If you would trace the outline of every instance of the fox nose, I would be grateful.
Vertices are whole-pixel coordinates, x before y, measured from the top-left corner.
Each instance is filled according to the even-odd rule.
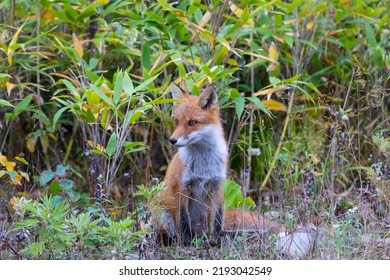
[[[173,138],[170,138],[169,140],[172,145],[175,145],[177,143],[177,139]]]

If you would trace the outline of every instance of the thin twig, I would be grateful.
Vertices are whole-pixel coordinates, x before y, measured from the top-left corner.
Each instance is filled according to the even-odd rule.
[[[254,108],[250,109],[249,130],[248,148],[247,155],[247,162],[246,169],[244,173],[244,187],[243,191],[245,197],[249,187],[251,174],[252,154],[252,138],[254,122],[254,109],[252,109]],[[251,70],[251,97],[253,97],[254,93],[254,83],[255,79],[254,74],[254,67],[252,63]],[[253,38],[253,30],[250,35],[250,39],[252,42]],[[253,62],[254,58],[252,54],[251,57],[251,62]]]
[[[348,100],[351,89],[351,86],[354,78],[355,72],[354,67],[352,67],[352,73],[348,88],[344,102],[343,106],[342,110],[343,109],[344,112],[347,103],[347,99]]]

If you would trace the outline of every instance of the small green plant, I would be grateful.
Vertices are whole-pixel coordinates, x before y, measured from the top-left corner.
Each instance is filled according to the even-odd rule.
[[[45,170],[40,174],[39,181],[39,186],[42,187],[48,184],[49,189],[54,196],[59,195],[63,192],[70,198],[73,200],[79,199],[80,195],[79,193],[75,193],[74,188],[74,182],[71,180],[66,178],[67,172],[69,168],[68,166],[58,165],[55,171],[53,171],[50,169]]]
[[[143,231],[134,232],[135,222],[132,217],[129,216],[121,220],[116,221],[111,218],[105,218],[101,220],[101,224],[98,229],[98,232],[104,236],[104,240],[102,240],[102,250],[109,250],[112,256],[111,259],[122,259],[129,255],[134,253],[134,250],[139,241],[139,237],[145,234]]]
[[[88,211],[80,211],[72,206],[64,199],[58,196],[46,196],[36,201],[23,198],[15,198],[13,202],[13,207],[18,217],[18,220],[13,231],[27,230],[26,240],[19,249],[21,255],[29,259],[100,259],[123,258],[133,253],[139,237],[143,232],[135,231],[134,221],[132,217],[128,216],[122,220],[117,221],[112,217],[97,216]]]
[[[19,221],[16,223],[15,230],[28,230],[31,234],[28,239],[26,247],[21,249],[21,253],[30,259],[45,258],[43,259],[60,258],[64,258],[61,255],[68,251],[74,242],[76,237],[74,233],[67,231],[65,226],[66,222],[66,218],[70,212],[70,207],[68,203],[58,197],[42,197],[39,201],[35,201],[28,199],[21,198],[15,200],[14,208],[19,215]]]

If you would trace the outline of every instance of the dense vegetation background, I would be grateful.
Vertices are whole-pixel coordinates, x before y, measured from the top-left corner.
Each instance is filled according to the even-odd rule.
[[[299,257],[328,259],[351,258],[390,258],[390,142],[389,138],[390,4],[387,0],[275,1],[172,1],[2,0],[0,6],[0,253],[1,259],[166,258],[261,258],[274,259]],[[211,82],[217,86],[230,155],[229,181],[225,186],[230,194],[228,207],[256,207],[256,211],[281,224],[290,233],[309,229],[313,231],[303,255],[281,252],[276,235],[250,233],[223,237],[220,244],[211,248],[205,244],[187,248],[161,248],[154,243],[149,210],[156,206],[156,195],[163,187],[160,181],[174,152],[167,140],[172,131],[170,81],[184,84],[194,95]]]

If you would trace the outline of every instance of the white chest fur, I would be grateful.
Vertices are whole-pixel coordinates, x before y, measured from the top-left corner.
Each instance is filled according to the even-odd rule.
[[[221,130],[219,128],[212,125],[208,125],[192,133],[198,139],[195,143],[185,146],[179,149],[179,155],[185,166],[183,177],[183,183],[186,185],[196,182],[206,183],[208,181],[215,181],[222,182],[226,177],[227,146]]]

